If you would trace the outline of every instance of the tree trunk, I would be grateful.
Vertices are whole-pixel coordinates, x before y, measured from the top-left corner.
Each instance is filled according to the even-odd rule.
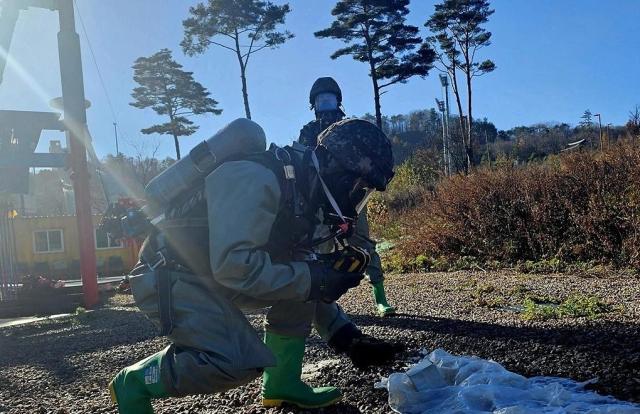
[[[181,158],[180,150],[179,145],[178,137],[175,133],[171,135],[173,135],[176,152],[177,160],[180,160]]]
[[[171,135],[173,136],[176,153],[177,160],[180,160],[181,156],[180,155],[180,150],[179,145],[178,136],[176,132],[177,128],[174,122],[174,112],[173,108],[169,105],[169,115],[170,121],[172,125],[172,130],[173,128]]]
[[[380,96],[378,83],[377,78],[375,75],[375,69],[372,69],[373,73],[372,74],[372,78],[374,93],[375,114],[376,118],[376,125],[382,130],[382,118],[381,111]]]
[[[473,161],[473,152],[472,129],[472,95],[471,78],[471,74],[470,70],[466,75],[466,79],[468,96],[467,107],[468,111],[467,116],[467,156],[468,168],[471,169]],[[466,66],[469,67],[469,65]]]
[[[465,138],[466,134],[465,127],[464,116],[462,108],[461,99],[457,82],[456,70],[455,65],[450,73],[452,81],[452,88],[456,99],[456,103],[459,113],[458,111],[459,116],[458,116],[460,127],[461,138],[464,150],[464,158],[468,158],[466,140]],[[469,163],[464,161],[464,173],[468,175],[469,169]]]
[[[242,91],[244,104],[245,108],[245,114],[247,119],[251,119],[251,114],[249,104],[247,87],[246,74],[246,66],[243,61],[239,41],[239,35],[236,29],[235,36],[235,49],[237,57],[240,67],[242,87]]]
[[[251,114],[250,110],[249,103],[247,88],[247,82],[245,73],[246,69],[244,65],[241,64],[241,70],[242,90],[246,117],[247,119],[251,119]]]
[[[370,75],[372,80],[374,92],[374,100],[376,120],[376,125],[382,130],[382,120],[380,98],[380,90],[376,73],[375,64],[373,56],[373,52],[371,46],[371,38],[369,32],[369,26],[366,26],[363,33],[364,35],[367,48],[367,53],[368,59],[370,66]],[[367,12],[366,5],[365,7],[365,13]]]

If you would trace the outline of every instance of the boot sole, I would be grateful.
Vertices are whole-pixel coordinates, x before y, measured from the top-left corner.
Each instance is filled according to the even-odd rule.
[[[318,404],[305,404],[285,399],[270,399],[262,398],[262,405],[267,408],[278,407],[285,403],[296,406],[300,408],[309,409],[321,408],[329,406],[334,404],[338,402],[342,399],[342,394],[334,399],[324,403]]]

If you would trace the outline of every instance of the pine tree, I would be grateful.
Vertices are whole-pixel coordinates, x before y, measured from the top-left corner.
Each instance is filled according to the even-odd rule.
[[[592,124],[593,124],[592,119],[593,114],[592,113],[589,109],[586,109],[581,117],[580,126],[587,129],[591,128]]]
[[[238,61],[242,86],[242,92],[246,117],[251,120],[247,83],[247,69],[251,56],[257,52],[266,48],[274,49],[295,36],[288,31],[277,31],[278,26],[284,24],[286,16],[290,11],[288,3],[281,6],[275,5],[269,1],[249,0],[209,0],[206,4],[202,3],[190,8],[190,17],[183,21],[185,35],[181,45],[185,53],[190,56],[203,53],[212,45],[231,51]]]
[[[489,0],[444,0],[439,4],[435,5],[435,12],[425,24],[435,35],[428,39],[431,44],[438,45],[440,52],[437,59],[443,64],[442,70],[449,74],[459,111],[461,129],[465,131],[464,144],[466,155],[466,171],[470,168],[474,159],[473,150],[472,82],[473,78],[493,71],[496,67],[492,60],[476,61],[476,54],[478,50],[490,45],[491,32],[487,31],[483,26],[494,12],[490,7]],[[456,73],[459,70],[465,75],[467,94],[467,123],[463,122],[462,107]]]
[[[422,43],[417,27],[405,24],[409,0],[340,0],[331,12],[335,19],[329,28],[314,33],[317,38],[332,38],[341,40],[348,45],[336,51],[331,55],[332,59],[349,55],[354,59],[369,65],[369,73],[373,86],[376,122],[382,128],[382,119],[380,99],[383,89],[398,83],[404,83],[413,76],[426,76],[431,68],[436,54],[427,43]]]
[[[217,108],[218,102],[209,97],[210,93],[201,84],[194,80],[192,72],[182,71],[182,65],[178,64],[172,57],[171,50],[163,49],[149,57],[141,57],[136,60],[133,66],[134,72],[134,80],[140,85],[133,90],[132,95],[134,101],[130,105],[142,109],[150,107],[159,115],[166,115],[170,121],[161,124],[157,124],[141,130],[142,134],[164,134],[173,136],[177,159],[180,159],[180,150],[178,137],[191,135],[198,129],[188,117],[194,115],[209,113],[217,115],[223,111]]]

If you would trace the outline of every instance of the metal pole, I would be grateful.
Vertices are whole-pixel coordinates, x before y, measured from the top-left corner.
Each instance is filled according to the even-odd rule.
[[[444,176],[448,176],[447,154],[446,135],[445,118],[445,113],[444,102],[439,100],[436,97],[435,100],[439,110],[442,114],[442,128],[443,150],[443,164]]]
[[[598,113],[593,116],[597,116],[599,121],[599,137],[600,147],[600,151],[603,151],[603,138],[602,133],[601,118],[601,114]]]
[[[119,154],[118,140],[117,123],[114,122],[113,124],[114,126],[115,141],[116,149],[116,156],[120,155]]]
[[[445,176],[449,176],[450,175],[448,162],[447,157],[447,145],[446,128],[445,113],[446,112],[442,111],[442,116],[443,138],[443,156],[444,172]]]
[[[80,43],[78,35],[75,30],[73,0],[59,0],[58,6],[60,30],[58,34],[58,44],[64,114],[64,122],[67,128],[66,133],[70,151],[71,177],[73,182],[80,249],[80,260],[82,284],[85,306],[89,308],[95,305],[98,301],[94,230],[90,199],[89,180],[85,142],[86,119],[85,100]]]
[[[451,143],[450,134],[449,122],[450,118],[450,109],[448,88],[450,83],[447,81],[444,87],[445,95],[445,111],[446,127],[447,155],[448,175],[451,175],[452,171],[452,164],[450,144]]]

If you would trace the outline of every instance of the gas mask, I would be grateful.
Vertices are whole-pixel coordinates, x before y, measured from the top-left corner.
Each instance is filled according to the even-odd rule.
[[[344,117],[344,113],[341,109],[336,95],[332,93],[321,93],[316,96],[313,108],[315,111],[316,119],[319,120],[323,129],[338,121]]]
[[[320,112],[339,111],[339,106],[338,101],[336,95],[332,93],[320,93],[316,96],[314,104],[314,108],[316,112]]]

